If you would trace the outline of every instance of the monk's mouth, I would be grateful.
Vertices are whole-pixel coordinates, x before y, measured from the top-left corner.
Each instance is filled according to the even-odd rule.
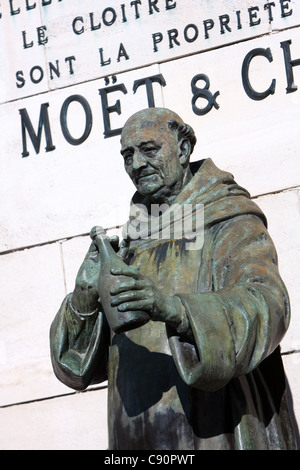
[[[136,178],[136,182],[138,183],[146,181],[150,179],[152,179],[153,176],[157,174],[154,172],[152,173],[151,173],[139,176],[140,177]]]

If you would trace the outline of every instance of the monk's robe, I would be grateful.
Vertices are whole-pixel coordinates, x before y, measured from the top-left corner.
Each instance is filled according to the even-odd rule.
[[[60,380],[74,389],[84,389],[90,384],[108,380],[108,411],[109,449],[180,450],[221,449],[296,449],[296,444],[288,407],[286,385],[279,346],[289,324],[290,314],[288,294],[278,271],[276,251],[267,230],[265,216],[251,199],[248,192],[236,184],[231,174],[218,169],[210,159],[190,164],[194,175],[175,200],[177,206],[204,204],[204,243],[196,249],[187,249],[185,238],[155,239],[151,236],[133,240],[129,236],[132,219],[128,224],[122,252],[127,265],[140,265],[140,271],[151,279],[163,293],[180,299],[186,318],[177,330],[161,322],[150,321],[143,326],[118,335],[111,333],[99,298],[99,311],[90,316],[75,315],[70,306],[70,294],[66,297],[51,327],[51,352],[54,371]],[[132,203],[147,204],[137,192]]]

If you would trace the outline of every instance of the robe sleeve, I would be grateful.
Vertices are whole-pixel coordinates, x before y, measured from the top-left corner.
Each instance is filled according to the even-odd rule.
[[[288,294],[278,271],[276,252],[272,241],[261,219],[254,215],[242,215],[221,223],[208,243],[211,243],[211,259],[202,259],[202,263],[211,263],[211,291],[192,294],[178,293],[186,311],[194,337],[194,345],[175,335],[170,337],[170,344],[175,363],[181,376],[186,383],[196,388],[212,391],[220,389],[235,376],[249,373],[274,351],[283,337],[289,324],[290,314]]]
[[[70,299],[71,293],[64,300],[51,326],[50,333],[50,341],[51,359],[54,372],[58,379],[66,385],[77,390],[82,390],[92,383],[99,383],[107,379],[107,364],[109,337],[109,331],[107,326],[105,317],[100,310],[96,312],[91,316],[81,316],[74,313],[70,305]]]

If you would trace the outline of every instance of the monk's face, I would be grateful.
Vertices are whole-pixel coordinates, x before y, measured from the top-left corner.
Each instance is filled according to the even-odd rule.
[[[150,119],[146,120],[134,121],[125,126],[122,132],[122,145],[121,154],[123,155],[125,168],[139,193],[147,197],[158,201],[168,199],[168,197],[178,194],[182,185],[183,177],[183,169],[179,159],[180,149],[179,149],[177,133],[169,129],[166,120]]]

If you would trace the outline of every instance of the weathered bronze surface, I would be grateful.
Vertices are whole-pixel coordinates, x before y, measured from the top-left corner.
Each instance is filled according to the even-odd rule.
[[[103,284],[108,261],[103,256],[103,231],[97,226],[91,232],[92,243],[77,276],[74,291],[66,297],[52,324],[50,337],[53,368],[58,378],[68,386],[79,390],[108,379],[108,405],[109,449],[189,450],[212,449],[296,449],[296,440],[287,401],[286,384],[279,346],[289,324],[290,312],[288,294],[278,272],[276,251],[268,233],[265,216],[251,199],[248,192],[236,184],[231,174],[218,169],[210,159],[189,163],[196,140],[193,131],[174,112],[161,108],[149,108],[133,115],[124,126],[121,140],[125,169],[137,189],[131,203],[145,208],[149,218],[154,204],[178,207],[204,205],[204,244],[196,249],[187,249],[187,238],[175,236],[174,222],[167,238],[163,237],[161,224],[156,237],[144,233],[140,239],[132,236],[137,217],[131,213],[122,244],[112,238],[110,242],[124,263],[112,267],[109,284]],[[145,318],[141,323],[114,332],[109,326],[116,311],[121,314],[135,312],[136,319]],[[162,221],[163,214],[157,214],[157,220]]]

